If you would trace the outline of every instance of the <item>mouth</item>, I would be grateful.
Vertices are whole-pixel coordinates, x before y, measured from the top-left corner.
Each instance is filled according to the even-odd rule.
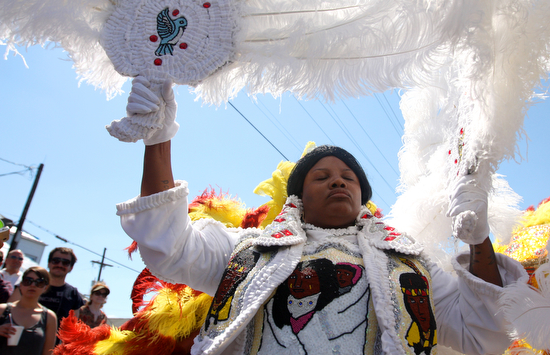
[[[344,189],[334,189],[336,190],[331,191],[328,196],[330,197],[341,198],[350,198],[350,195],[348,191]]]

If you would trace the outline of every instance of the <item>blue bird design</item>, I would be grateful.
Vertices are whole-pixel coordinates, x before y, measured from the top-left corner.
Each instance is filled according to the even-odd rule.
[[[173,21],[169,14],[169,8],[166,8],[157,15],[157,31],[161,40],[159,45],[155,52],[155,55],[160,56],[168,54],[173,55],[173,47],[179,40],[183,34],[188,22],[184,16],[180,17]]]

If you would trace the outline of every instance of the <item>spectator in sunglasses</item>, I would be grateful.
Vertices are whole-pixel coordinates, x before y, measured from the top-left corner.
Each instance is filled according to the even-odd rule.
[[[91,328],[93,328],[106,323],[107,321],[107,317],[101,309],[106,302],[108,296],[110,291],[107,285],[103,283],[99,282],[92,286],[90,294],[90,298],[85,305],[75,312],[75,316],[80,320],[86,324]]]
[[[18,249],[15,249],[8,253],[5,263],[5,268],[0,271],[0,274],[5,281],[9,281],[14,287],[18,285],[21,279],[23,273],[20,269],[23,263],[24,255],[22,251]]]
[[[57,328],[57,322],[55,313],[38,303],[40,295],[48,289],[50,278],[46,269],[38,266],[29,267],[23,274],[19,285],[20,299],[14,303],[0,304],[0,354],[6,355],[25,354],[38,355],[49,354],[55,345],[55,336]],[[13,334],[15,334],[15,329],[11,324],[25,327],[17,346],[7,346],[7,339]]]
[[[69,315],[70,310],[76,310],[84,305],[84,301],[77,289],[65,281],[67,275],[72,269],[77,259],[72,249],[63,247],[57,247],[50,252],[48,260],[48,266],[50,274],[50,286],[48,290],[40,296],[39,302],[46,307],[54,311],[60,324],[61,320]]]

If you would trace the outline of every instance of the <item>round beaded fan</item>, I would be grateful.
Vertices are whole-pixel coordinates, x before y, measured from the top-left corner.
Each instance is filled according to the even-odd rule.
[[[131,0],[118,3],[107,21],[100,41],[117,72],[124,76],[134,77],[140,75],[144,76],[151,82],[153,91],[159,93],[163,82],[167,79],[171,79],[177,84],[195,85],[231,60],[233,38],[235,27],[234,12],[228,0],[217,0],[209,2],[205,0],[184,1],[180,0]],[[109,133],[123,141],[135,141],[146,137],[162,126],[164,118],[164,106],[157,112],[134,120],[130,117],[115,121],[108,127]]]

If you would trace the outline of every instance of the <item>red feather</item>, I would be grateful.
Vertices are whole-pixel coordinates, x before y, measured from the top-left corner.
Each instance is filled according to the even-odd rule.
[[[264,205],[256,209],[257,210],[247,212],[242,221],[240,227],[244,229],[245,228],[254,228],[252,227],[258,228],[267,216],[269,211],[269,207]]]
[[[69,315],[61,321],[60,328],[58,332],[58,336],[62,341],[63,343],[54,348],[53,355],[70,355],[74,354],[85,355],[95,355],[94,350],[96,343],[110,337],[111,330],[110,326],[104,324],[95,328],[91,328],[76,318],[72,309]]]

